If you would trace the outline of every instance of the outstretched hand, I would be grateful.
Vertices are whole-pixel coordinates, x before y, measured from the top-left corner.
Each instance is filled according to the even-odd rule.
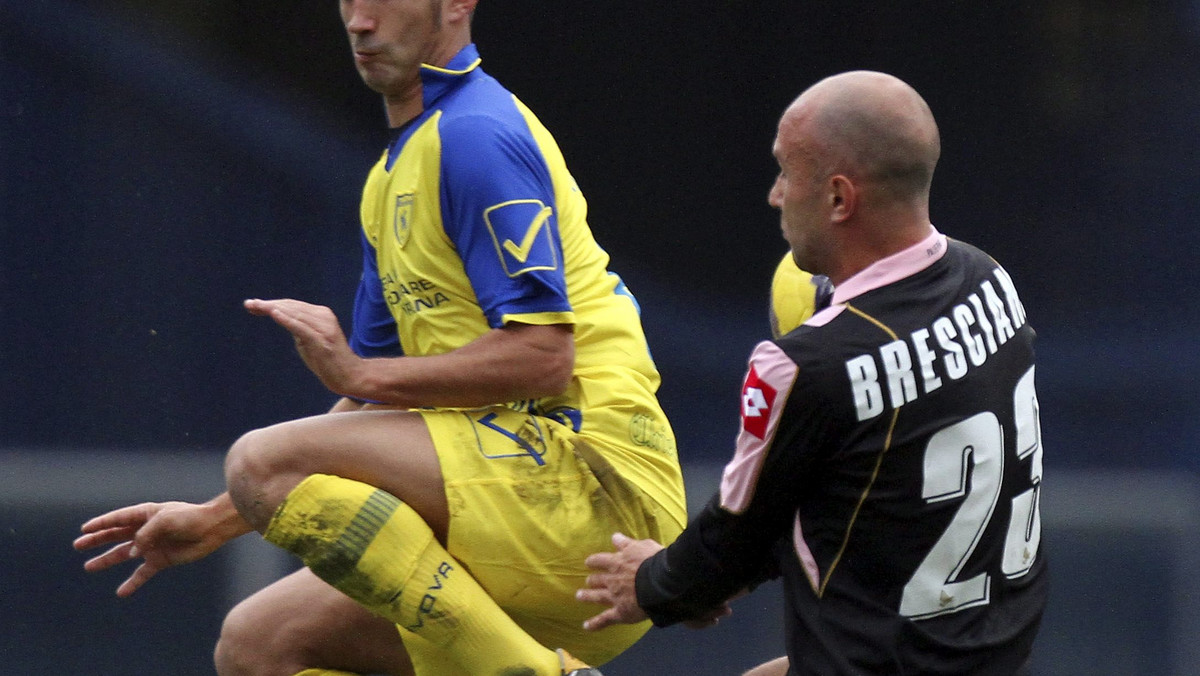
[[[195,561],[215,551],[230,538],[219,531],[219,521],[209,506],[178,502],[144,503],[118,509],[96,517],[83,524],[81,529],[84,534],[74,541],[75,550],[82,551],[115,543],[109,550],[88,560],[83,567],[89,572],[97,572],[140,557],[144,560],[117,589],[117,596],[128,597],[164,568]]]
[[[593,603],[608,605],[608,609],[586,620],[583,625],[586,630],[596,631],[615,624],[633,624],[649,618],[638,604],[636,594],[636,574],[642,563],[663,549],[662,545],[650,539],[634,540],[621,533],[615,533],[612,538],[616,552],[591,554],[584,563],[594,571],[586,580],[587,588],[576,591],[577,600]],[[688,628],[699,629],[715,626],[720,619],[733,613],[727,601],[712,608],[706,612],[683,623]]]
[[[652,540],[634,540],[621,533],[616,533],[611,537],[616,552],[591,554],[584,563],[594,571],[586,580],[587,588],[576,591],[576,598],[581,601],[606,605],[607,609],[584,622],[584,629],[591,631],[596,631],[615,624],[633,624],[644,620],[648,617],[637,603],[635,584],[637,570],[643,562],[662,549],[662,545]]]
[[[292,299],[263,300],[259,299],[247,299],[243,306],[252,314],[269,317],[292,334],[298,353],[306,365],[328,389],[337,394],[353,395],[350,389],[362,360],[352,351],[336,316],[330,308]]]

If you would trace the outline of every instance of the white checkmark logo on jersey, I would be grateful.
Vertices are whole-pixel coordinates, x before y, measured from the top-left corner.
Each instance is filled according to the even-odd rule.
[[[557,270],[559,263],[559,255],[554,239],[553,229],[549,222],[554,213],[553,207],[537,199],[520,199],[500,203],[485,209],[482,215],[505,274],[511,278],[536,270]]]
[[[503,244],[504,249],[518,261],[522,263],[526,262],[537,235],[552,213],[552,207],[544,206],[538,213],[531,222],[519,246],[511,240],[506,240]]]

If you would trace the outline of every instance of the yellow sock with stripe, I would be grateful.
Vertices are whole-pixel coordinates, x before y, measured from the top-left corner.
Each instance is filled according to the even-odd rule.
[[[538,643],[519,627],[495,602],[461,564],[438,543],[428,525],[411,507],[384,491],[351,479],[319,474],[308,477],[290,493],[275,514],[263,537],[298,556],[316,575],[367,608],[446,651],[467,671],[478,676],[558,676],[562,673],[559,655]]]

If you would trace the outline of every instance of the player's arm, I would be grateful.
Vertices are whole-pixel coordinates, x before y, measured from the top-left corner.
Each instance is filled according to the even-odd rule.
[[[588,622],[588,629],[600,629],[613,623],[637,620],[639,612],[661,626],[701,618],[742,589],[756,585],[773,573],[776,548],[789,538],[795,516],[797,477],[804,475],[805,455],[797,450],[805,445],[796,435],[812,433],[818,438],[827,431],[812,417],[805,415],[792,386],[797,372],[795,365],[773,342],[761,343],[751,358],[751,369],[743,388],[743,428],[738,437],[735,456],[725,468],[720,490],[691,522],[675,542],[632,566],[628,556],[593,556],[587,561],[597,572],[588,577],[589,589],[580,591],[579,599],[612,606]],[[753,391],[757,389],[781,393],[770,402]]]
[[[696,516],[677,540],[639,566],[634,579],[634,590],[637,604],[658,627],[706,618],[717,607],[746,590],[759,584],[768,576],[764,573],[773,569],[768,557],[775,535],[764,535],[760,513],[734,514],[720,507],[719,496],[715,496],[700,514]]]
[[[569,385],[575,365],[574,313],[568,300],[554,183],[540,147],[523,129],[490,115],[461,117],[441,123],[442,167],[440,206],[443,228],[468,278],[491,330],[456,350],[437,355],[400,357],[392,315],[383,299],[371,243],[364,239],[364,275],[356,303],[353,353],[386,358],[353,359],[330,312],[311,318],[300,317],[312,308],[297,309],[297,321],[287,326],[293,333],[315,327],[312,341],[297,339],[308,363],[334,391],[351,397],[398,406],[439,406],[472,407],[562,394]]]
[[[144,503],[115,510],[91,519],[81,526],[82,535],[73,542],[79,552],[106,545],[112,545],[109,550],[85,562],[85,571],[96,572],[140,557],[144,560],[118,588],[117,596],[128,597],[160,571],[169,567],[195,561],[208,555],[230,540],[249,532],[253,529],[237,512],[227,493],[202,504],[193,504],[180,502]]]
[[[363,271],[355,301],[352,335],[348,341],[331,309],[288,299],[246,301],[247,310],[269,317],[289,330],[305,363],[331,391],[352,399],[401,407],[473,407],[561,394],[569,384],[574,366],[573,310],[568,302],[553,183],[540,152],[533,140],[490,117],[468,117],[442,126],[442,224],[459,257],[491,330],[461,348],[435,356],[403,356],[393,317],[384,298],[373,245],[367,236],[363,236]]]
[[[217,550],[225,543],[251,531],[251,526],[240,516],[226,492],[205,503],[195,504],[181,502],[145,503],[120,508],[90,519],[81,526],[82,535],[72,544],[80,552],[108,545],[110,549],[85,561],[84,568],[89,572],[98,572],[140,557],[143,561],[117,589],[117,595],[123,597],[131,595],[151,578],[165,568],[198,560]],[[364,407],[363,402],[341,397],[331,408],[330,413],[359,410]]]
[[[331,309],[290,299],[268,300],[251,299],[244,304],[251,313],[268,316],[292,333],[299,355],[327,388],[343,397],[410,408],[427,406],[468,407],[561,394],[569,384],[574,364],[574,345],[571,325],[533,325],[513,322],[488,332],[461,348],[435,356],[362,358],[351,349]]]
[[[719,491],[673,544],[640,567],[635,581],[639,604],[658,625],[683,621],[742,587],[761,583],[763,572],[772,568],[779,542],[791,540],[798,499],[798,478],[806,475],[813,440],[826,438],[831,432],[828,421],[818,414],[822,407],[806,400],[810,390],[797,381],[798,367],[776,342],[761,342],[750,357],[750,368],[742,390],[742,429],[737,437],[735,455],[725,468]]]
[[[533,399],[562,394],[570,383],[574,367],[574,338],[572,325],[535,325],[512,322],[486,333],[463,347],[441,355],[422,357],[404,357],[386,360],[367,360],[359,397],[403,405],[471,407],[525,399]]]
[[[701,532],[709,530],[702,522],[713,516],[707,509],[691,522],[680,537],[696,538],[696,542],[680,544],[678,539],[667,549],[653,540],[633,540],[620,533],[613,535],[614,552],[594,553],[584,561],[592,571],[586,580],[587,588],[576,591],[576,597],[579,601],[607,605],[607,609],[584,622],[584,629],[598,631],[614,624],[632,624],[651,618],[658,627],[681,622],[694,629],[716,625],[719,619],[732,613],[728,603],[775,574],[766,561],[756,562],[769,548],[743,548],[738,551],[749,556],[733,564],[741,567],[741,572],[717,562],[719,557],[704,548]]]

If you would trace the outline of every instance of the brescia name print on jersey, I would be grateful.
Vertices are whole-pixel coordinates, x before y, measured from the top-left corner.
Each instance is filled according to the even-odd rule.
[[[998,266],[992,272],[997,284],[985,279],[979,286],[979,292],[967,295],[967,302],[956,305],[946,314],[938,317],[927,327],[919,329],[904,337],[893,335],[894,340],[880,346],[876,351],[851,358],[845,364],[851,387],[858,420],[864,421],[879,415],[888,407],[897,408],[941,387],[945,379],[958,380],[982,365],[1005,344],[1026,321],[1026,314],[1010,276]]]

